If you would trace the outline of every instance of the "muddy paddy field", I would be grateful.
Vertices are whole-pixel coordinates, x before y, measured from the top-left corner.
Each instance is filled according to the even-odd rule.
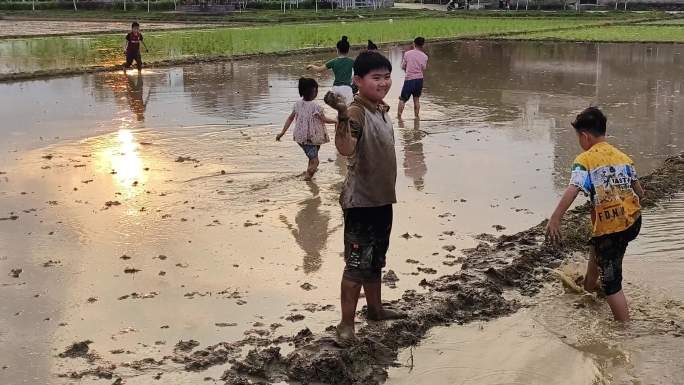
[[[362,344],[342,350],[332,342],[327,328],[338,321],[339,280],[342,268],[342,216],[337,200],[346,164],[330,144],[322,148],[320,171],[312,182],[301,181],[305,160],[295,142],[274,140],[297,97],[296,82],[307,62],[324,62],[326,55],[269,58],[144,70],[142,74],[105,73],[0,84],[0,291],[0,376],[2,384],[222,384],[318,382],[355,384],[675,384],[683,378],[682,363],[684,243],[682,239],[683,181],[684,111],[684,46],[662,44],[586,44],[476,41],[431,45],[421,121],[413,120],[408,110],[403,122],[394,121],[399,170],[398,195],[388,265],[398,280],[384,287],[384,298],[411,312],[408,320],[370,325],[359,317]],[[561,250],[542,246],[541,222],[549,215],[566,184],[570,165],[579,148],[569,123],[577,112],[594,102],[607,111],[611,140],[633,157],[640,173],[650,194],[642,234],[629,248],[625,261],[626,290],[635,320],[623,327],[612,322],[605,302],[565,290],[548,268],[558,268],[575,277],[584,264],[582,212],[569,215],[569,239]],[[394,110],[401,84],[400,47],[385,48],[395,67],[389,101]],[[321,76],[321,97],[333,80]]]

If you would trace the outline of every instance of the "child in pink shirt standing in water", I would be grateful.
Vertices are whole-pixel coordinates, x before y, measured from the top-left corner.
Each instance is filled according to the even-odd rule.
[[[424,52],[425,39],[421,37],[414,38],[413,49],[404,53],[401,66],[406,73],[406,75],[399,99],[398,112],[398,118],[401,119],[405,104],[413,96],[415,118],[419,117],[420,104],[419,100],[422,93],[424,73],[427,67],[428,57]]]

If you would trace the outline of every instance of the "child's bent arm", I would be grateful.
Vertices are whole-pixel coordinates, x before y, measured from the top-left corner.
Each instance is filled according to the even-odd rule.
[[[639,198],[639,199],[641,202],[644,198],[645,194],[643,188],[638,180],[635,180],[631,182],[631,186],[632,188]]]
[[[344,156],[349,156],[353,155],[356,149],[357,139],[352,134],[351,122],[348,108],[345,101],[338,95],[332,92],[328,92],[324,98],[325,103],[330,106],[338,112],[338,122],[336,127],[335,140],[336,147],[339,153]]]
[[[357,140],[351,133],[351,123],[347,111],[343,112],[340,112],[338,116],[338,122],[336,127],[335,142],[336,147],[340,154],[344,156],[350,156],[354,154],[356,148]]]
[[[316,72],[323,72],[327,70],[327,67],[325,66],[319,66],[312,64],[311,64],[307,66],[307,69]]]
[[[563,216],[575,200],[580,191],[578,187],[571,184],[565,191],[547,224],[547,236],[550,237],[552,241],[556,242],[560,241],[560,222]]]
[[[337,120],[330,118],[329,118],[322,112],[319,114],[318,115],[319,118],[325,125],[326,123],[331,124],[336,124],[337,122]]]

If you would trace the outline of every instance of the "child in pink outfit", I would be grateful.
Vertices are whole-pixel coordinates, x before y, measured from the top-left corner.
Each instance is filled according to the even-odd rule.
[[[303,98],[295,104],[292,112],[286,120],[283,130],[276,137],[277,142],[281,139],[295,120],[296,124],[293,134],[294,141],[298,143],[303,150],[309,160],[307,170],[305,173],[305,180],[311,180],[316,171],[319,164],[318,153],[321,145],[330,141],[325,127],[325,123],[337,123],[336,120],[326,118],[324,114],[323,108],[314,101],[318,93],[318,84],[314,79],[308,78],[300,78],[298,86],[300,96]]]
[[[425,39],[422,37],[417,37],[414,41],[412,50],[405,52],[402,61],[401,67],[405,70],[406,74],[405,81],[401,91],[398,109],[398,118],[401,119],[405,104],[413,96],[415,118],[419,117],[420,104],[419,100],[422,93],[424,73],[427,67],[428,57],[424,52]]]

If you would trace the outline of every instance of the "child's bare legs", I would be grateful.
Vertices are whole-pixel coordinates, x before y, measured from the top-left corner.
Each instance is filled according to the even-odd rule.
[[[317,158],[309,159],[307,170],[305,176],[305,180],[311,180],[317,171],[319,164],[319,157],[315,157]]]
[[[404,109],[406,101],[400,99],[398,106],[398,111],[397,115],[398,119],[401,119]]]
[[[420,98],[418,97],[413,97],[414,109],[414,114],[416,118],[419,117],[420,107]]]
[[[614,316],[614,319],[618,321],[629,321],[629,311],[626,299],[623,291],[621,290],[614,294],[607,296],[607,301],[609,305]]]
[[[607,296],[607,301],[612,312],[615,320],[620,321],[629,321],[629,311],[626,298],[622,289],[616,293]],[[598,285],[599,274],[599,270],[595,248],[591,246],[590,251],[590,258],[587,264],[587,270],[585,275],[584,286],[585,290],[590,291],[595,291]]]
[[[338,336],[343,340],[355,339],[354,328],[354,320],[362,283],[351,281],[343,277],[341,283],[341,301],[342,319],[337,329]]]
[[[381,290],[382,284],[381,280],[376,282],[371,282],[363,283],[363,287],[368,307],[368,319],[373,321],[386,320],[405,318],[405,314],[395,310],[389,309],[383,306],[381,296]]]
[[[590,257],[587,263],[587,268],[584,279],[584,289],[589,292],[595,291],[598,287],[599,271],[598,266],[596,262],[596,255],[594,247],[590,247]]]

